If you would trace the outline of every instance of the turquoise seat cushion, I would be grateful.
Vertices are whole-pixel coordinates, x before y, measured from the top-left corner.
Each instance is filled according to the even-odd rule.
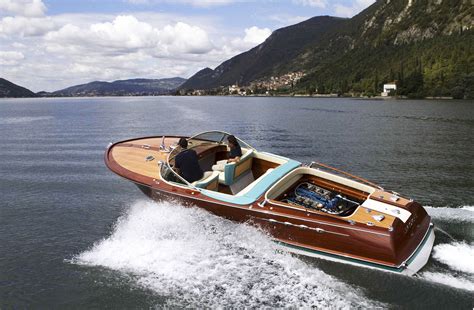
[[[224,166],[224,172],[223,170],[224,178],[224,184],[226,185],[230,185],[234,182],[233,177],[235,172],[236,164],[234,163],[229,163]]]
[[[251,190],[242,195],[230,195],[203,189],[201,192],[205,195],[212,198],[225,202],[242,205],[247,205],[252,203],[257,200],[257,198],[264,194],[269,188],[287,174],[302,164],[299,162],[291,159],[285,163],[276,168],[265,176],[264,178],[256,180],[254,185]]]
[[[238,163],[234,163],[234,162],[226,164],[224,167],[224,170],[220,177],[220,182],[226,185],[232,185],[235,181],[234,177],[236,168],[238,165],[242,164],[247,160],[249,160],[253,153],[253,152],[252,148],[246,151],[246,152],[240,159]]]

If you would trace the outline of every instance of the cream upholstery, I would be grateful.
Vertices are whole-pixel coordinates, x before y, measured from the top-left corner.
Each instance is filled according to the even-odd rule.
[[[253,150],[248,148],[243,155],[237,163],[229,163],[224,166],[224,171],[219,173],[219,183],[227,185],[232,185],[238,177],[248,170],[252,168],[252,158]]]
[[[195,187],[208,189],[211,190],[216,190],[218,185],[219,172],[217,171],[213,171],[210,174],[205,172],[205,176],[201,179],[192,183]],[[206,176],[206,174],[208,174],[208,176]]]

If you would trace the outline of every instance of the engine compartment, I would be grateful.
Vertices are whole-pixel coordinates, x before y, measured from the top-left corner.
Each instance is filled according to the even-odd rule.
[[[337,216],[349,216],[361,205],[366,201],[370,194],[374,192],[375,188],[346,178],[329,173],[320,170],[307,167],[300,167],[291,172],[274,185],[266,194],[266,199],[290,205],[301,207],[310,210],[314,210]]]
[[[282,199],[279,201],[294,205],[301,206],[305,208],[318,210],[329,214],[345,216],[349,215],[362,203],[349,198],[341,193],[321,187],[310,181],[298,182],[292,191],[288,191],[284,193]]]

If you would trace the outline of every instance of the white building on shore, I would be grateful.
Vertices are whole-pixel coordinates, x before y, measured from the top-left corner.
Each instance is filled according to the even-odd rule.
[[[386,97],[388,97],[391,91],[396,91],[397,87],[396,83],[394,82],[390,83],[388,83],[383,85],[383,93],[382,91],[381,96]]]

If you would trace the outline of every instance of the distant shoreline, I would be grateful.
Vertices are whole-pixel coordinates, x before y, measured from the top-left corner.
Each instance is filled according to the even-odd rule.
[[[384,100],[382,101],[391,100],[439,100],[461,100],[472,101],[472,99],[462,98],[456,99],[452,97],[431,97],[419,98],[397,97],[391,97],[375,96],[371,97],[363,96],[358,97],[352,96],[339,96],[335,94],[301,95],[297,94],[293,95],[244,95],[177,95],[170,94],[166,95],[141,95],[133,96],[135,95],[128,96],[116,95],[94,96],[52,96],[18,97],[0,97],[0,99],[62,99],[69,98],[73,99],[88,98],[124,98],[153,97],[236,97],[243,98],[247,97],[252,98],[304,98],[327,99],[343,99],[366,100]]]

